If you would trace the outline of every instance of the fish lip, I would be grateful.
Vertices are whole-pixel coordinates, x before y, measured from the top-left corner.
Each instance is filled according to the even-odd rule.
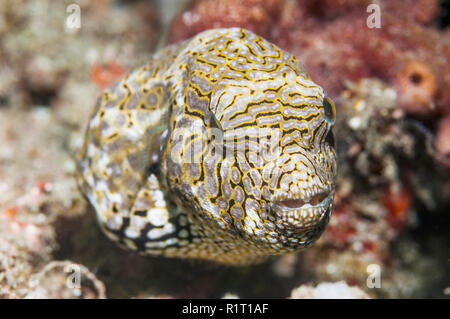
[[[288,207],[277,204],[280,201],[275,201],[270,204],[272,205],[270,205],[275,212],[284,213],[292,212],[296,211],[300,211],[309,209],[314,208],[314,209],[318,208],[322,208],[324,212],[325,210],[331,206],[332,202],[333,202],[333,198],[332,194],[328,194],[323,200],[316,204],[312,204],[307,201],[308,200],[303,200],[299,198],[295,200],[301,200],[305,203],[303,205],[296,207]],[[291,198],[294,199],[296,198]]]
[[[291,211],[300,209],[317,208],[329,206],[329,201],[334,199],[334,191],[330,190],[324,190],[312,194],[307,198],[301,196],[301,194],[282,194],[284,195],[274,197],[271,202],[271,206],[272,206],[278,210],[285,211]]]

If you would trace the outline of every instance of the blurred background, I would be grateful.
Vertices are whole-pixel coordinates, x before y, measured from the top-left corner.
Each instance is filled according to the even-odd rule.
[[[449,298],[450,292],[450,51],[449,2],[434,0],[316,0],[156,0],[152,1],[100,0],[94,1],[0,0],[0,298],[218,298],[222,297],[281,298],[308,298],[334,296],[385,298]],[[152,52],[168,44],[187,39],[206,29],[233,26],[246,27],[297,56],[315,82],[322,85],[335,102],[337,111],[335,135],[339,160],[339,174],[333,215],[325,233],[313,247],[303,252],[272,258],[263,264],[241,267],[229,267],[206,262],[145,257],[123,250],[105,238],[99,229],[93,211],[76,188],[74,155],[81,144],[92,107],[102,90],[147,61]]]

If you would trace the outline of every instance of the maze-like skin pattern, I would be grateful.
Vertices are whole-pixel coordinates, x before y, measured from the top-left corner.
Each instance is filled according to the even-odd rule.
[[[331,130],[334,123],[334,107],[322,89],[310,79],[295,57],[249,31],[237,28],[204,31],[188,41],[170,46],[155,54],[146,65],[133,71],[120,82],[102,94],[95,107],[78,160],[78,181],[81,189],[95,209],[101,227],[109,237],[132,249],[149,254],[187,258],[198,258],[233,264],[243,264],[258,261],[264,256],[292,252],[308,247],[320,236],[327,224],[332,210],[336,172],[336,159]]]

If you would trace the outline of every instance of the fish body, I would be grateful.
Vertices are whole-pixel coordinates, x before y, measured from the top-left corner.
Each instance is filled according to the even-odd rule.
[[[206,259],[229,264],[245,264],[255,262],[266,256],[293,252],[309,247],[324,231],[332,211],[336,174],[336,157],[332,137],[335,114],[334,107],[322,88],[312,81],[295,57],[253,33],[239,28],[207,30],[190,39],[167,47],[152,56],[147,64],[134,70],[100,96],[90,119],[83,146],[78,155],[78,183],[82,192],[95,209],[100,226],[107,236],[127,247],[147,254],[171,257]]]

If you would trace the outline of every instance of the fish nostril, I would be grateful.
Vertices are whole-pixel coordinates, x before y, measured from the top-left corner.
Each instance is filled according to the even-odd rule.
[[[328,194],[326,193],[320,193],[315,195],[309,200],[309,203],[312,205],[317,205],[328,197]]]

